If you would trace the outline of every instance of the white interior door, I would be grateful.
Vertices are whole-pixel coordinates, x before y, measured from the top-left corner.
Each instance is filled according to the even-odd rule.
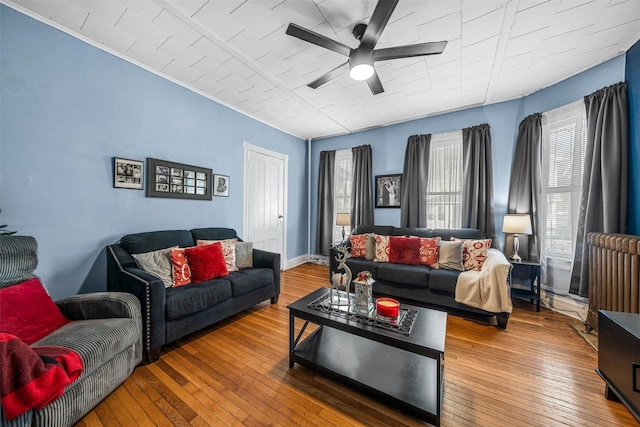
[[[281,268],[283,268],[286,257],[286,213],[287,173],[288,159],[286,155],[266,150],[246,143],[244,152],[245,162],[244,234],[244,240],[253,242],[254,248],[275,252],[281,254]]]

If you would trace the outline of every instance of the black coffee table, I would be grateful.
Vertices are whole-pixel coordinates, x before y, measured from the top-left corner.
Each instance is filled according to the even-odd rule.
[[[402,304],[402,308],[413,317],[409,332],[404,328],[392,328],[361,316],[349,315],[335,311],[318,309],[318,301],[323,299],[329,292],[329,288],[321,288],[288,306],[290,314],[290,346],[289,361],[290,369],[296,363],[331,376],[352,387],[435,425],[440,425],[443,388],[444,356],[447,316],[446,312]],[[303,340],[302,336],[309,323],[321,326]],[[296,334],[295,318],[302,319],[304,323]]]

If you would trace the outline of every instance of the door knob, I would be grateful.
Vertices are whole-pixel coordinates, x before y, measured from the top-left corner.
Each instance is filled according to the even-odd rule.
[[[280,219],[282,219],[284,216],[285,215],[279,214],[278,217]]]

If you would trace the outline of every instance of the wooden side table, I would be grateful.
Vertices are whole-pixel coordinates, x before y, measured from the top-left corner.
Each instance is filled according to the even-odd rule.
[[[510,281],[511,287],[511,297],[516,298],[529,299],[533,304],[534,300],[536,304],[536,311],[540,312],[540,272],[541,264],[538,262],[524,260],[518,261],[509,260],[512,265]]]

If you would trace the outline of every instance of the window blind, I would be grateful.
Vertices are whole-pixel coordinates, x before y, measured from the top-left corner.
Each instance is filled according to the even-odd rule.
[[[333,241],[337,242],[342,240],[342,226],[335,225],[337,213],[341,213],[350,212],[351,206],[352,174],[352,149],[337,150],[335,157],[334,180],[334,198]],[[345,226],[345,232],[350,234],[350,226]]]
[[[462,131],[451,132],[432,135],[430,144],[429,165],[427,183],[426,207],[427,213],[427,228],[457,228],[461,227],[462,195]]]

